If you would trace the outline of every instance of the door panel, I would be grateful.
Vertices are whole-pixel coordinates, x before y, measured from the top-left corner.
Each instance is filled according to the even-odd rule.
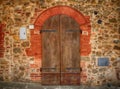
[[[57,15],[52,17],[45,22],[43,27],[41,31],[42,37],[42,73],[42,84],[53,85],[79,85],[80,83],[80,38],[80,31],[78,23],[76,23],[74,19],[70,18],[69,16],[63,15]]]
[[[58,31],[59,27],[59,16],[55,16],[53,17],[52,17],[45,22],[41,32],[42,36],[42,70],[41,68],[42,72],[42,84],[51,84],[49,85],[56,84],[60,84],[60,58],[59,43],[59,29]]]
[[[60,18],[60,24],[61,40],[61,53],[62,53],[61,57],[62,55],[61,60],[61,84],[74,85],[80,84],[80,46],[79,42],[80,44],[80,38],[79,40],[80,36],[79,26],[75,21],[75,20],[65,15],[61,15]]]

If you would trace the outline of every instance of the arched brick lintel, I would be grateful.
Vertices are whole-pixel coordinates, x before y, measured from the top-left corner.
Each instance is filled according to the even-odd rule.
[[[60,14],[64,14],[69,16],[76,20],[77,23],[80,24],[80,28],[83,32],[84,31],[85,34],[82,34],[80,38],[81,50],[80,55],[83,56],[87,56],[89,55],[91,51],[90,38],[91,32],[91,28],[89,18],[89,16],[84,16],[83,14],[76,10],[70,7],[66,6],[54,6],[56,7],[52,7],[44,11],[39,15],[34,23],[35,29],[31,31],[31,36],[30,40],[31,44],[30,48],[26,49],[26,52],[28,56],[33,56],[37,59],[39,59],[37,60],[41,59],[41,52],[42,54],[41,47],[41,36],[39,32],[39,31],[42,27],[45,21],[52,16]]]
[[[60,14],[64,14],[71,17],[75,19],[77,23],[81,25],[84,25],[89,22],[87,21],[85,16],[81,13],[75,9],[72,8],[67,6],[54,6],[56,7],[52,7],[44,11],[39,15],[34,24],[38,29],[34,29],[36,30],[40,30],[40,29],[43,25],[46,20],[52,16]]]

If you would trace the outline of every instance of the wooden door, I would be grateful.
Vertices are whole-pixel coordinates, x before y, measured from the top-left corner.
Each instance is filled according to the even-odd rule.
[[[60,48],[59,43],[59,16],[55,16],[53,17],[52,17],[46,21],[41,31],[42,37],[42,70],[41,68],[42,76],[42,84],[53,85],[61,84],[60,83],[60,52],[59,48],[60,50],[59,46]]]
[[[69,17],[65,15],[61,15],[60,18],[60,29],[61,35],[60,33],[61,37],[61,84],[64,85],[79,85],[80,83],[80,38],[79,40],[80,36],[80,31],[79,26],[75,21],[74,19]]]
[[[45,22],[43,27],[41,31],[42,37],[42,66],[41,70],[42,74],[42,84],[51,85],[79,85],[80,83],[80,38],[80,31],[79,26],[74,19],[69,17],[70,16],[62,15],[57,15],[50,18]]]

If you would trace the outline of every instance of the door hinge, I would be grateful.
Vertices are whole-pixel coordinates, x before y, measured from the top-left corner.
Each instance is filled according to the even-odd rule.
[[[57,32],[57,30],[40,30],[40,33],[47,32]]]
[[[80,32],[82,35],[82,30],[78,30],[68,29],[70,30],[66,30],[66,32]]]

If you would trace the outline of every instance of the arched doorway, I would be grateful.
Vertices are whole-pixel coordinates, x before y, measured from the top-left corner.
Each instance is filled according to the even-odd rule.
[[[51,84],[64,85],[79,85],[80,83],[80,35],[81,31],[79,28],[79,24],[72,18],[66,15],[56,15],[51,17],[47,20],[46,20],[41,30],[42,40],[42,70],[41,68],[42,76],[42,84],[46,84],[53,85]]]
[[[45,22],[50,18],[54,16],[61,15],[65,15],[69,17],[70,18],[74,19],[74,20],[78,25],[79,23],[79,29],[83,30],[82,31],[82,34],[80,36],[80,56],[89,56],[89,55],[91,51],[90,37],[91,33],[91,29],[90,20],[89,16],[85,16],[81,13],[73,8],[72,8],[68,6],[57,6],[49,8],[48,9],[39,14],[40,15],[36,17],[37,16],[35,15],[36,19],[34,23],[35,28],[33,29],[35,30],[31,30],[30,42],[31,42],[30,48],[26,49],[26,52],[28,56],[30,56],[34,57],[34,59],[35,63],[31,65],[37,65],[35,66],[31,66],[31,68],[37,67],[36,68],[37,70],[42,67],[42,60],[43,62],[42,53],[43,53],[42,48],[42,34],[39,32],[42,32],[42,28]],[[31,79],[33,79],[37,77],[37,79],[41,81],[41,73],[40,71],[34,74],[40,75],[38,76],[32,76]],[[52,29],[53,32],[49,32],[51,33],[55,33],[54,30],[56,29]],[[72,31],[70,28],[71,32],[72,32],[73,28]],[[45,33],[44,30],[43,33]],[[50,29],[45,29],[48,30]],[[84,67],[83,65],[82,68]],[[81,79],[83,78],[82,76]],[[84,33],[86,34],[83,34]]]

